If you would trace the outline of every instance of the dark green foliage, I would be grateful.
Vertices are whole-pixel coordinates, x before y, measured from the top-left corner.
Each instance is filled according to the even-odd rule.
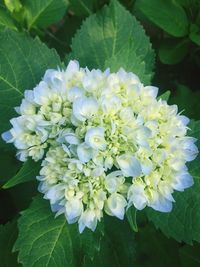
[[[18,106],[23,96],[24,90],[34,88],[41,79],[46,69],[55,68],[68,63],[71,58],[79,60],[82,67],[105,69],[109,67],[115,72],[121,67],[138,75],[144,84],[152,84],[161,88],[158,98],[178,105],[179,111],[193,119],[190,123],[188,134],[198,138],[198,148],[200,144],[200,42],[200,0],[194,0],[76,0],[4,0],[0,0],[0,133],[11,128],[9,120],[16,115],[14,107]],[[106,216],[94,233],[89,230],[80,235],[76,224],[68,225],[63,214],[55,219],[47,201],[38,196],[36,176],[39,172],[40,163],[29,161],[23,164],[17,161],[14,148],[0,140],[0,186],[0,266],[5,267],[23,266],[28,267],[64,267],[68,266],[79,267],[113,267],[117,266],[124,267],[200,267],[200,156],[193,162],[187,165],[194,178],[194,186],[182,193],[177,192],[175,196],[176,202],[171,213],[165,214],[148,209],[137,211],[132,207],[127,211],[125,220],[121,221],[117,219]]]
[[[80,29],[72,40],[72,53],[70,57],[78,59],[82,66],[105,69],[109,66],[112,71],[117,71],[122,65],[125,70],[132,71],[138,75],[144,83],[149,83],[151,79],[154,62],[154,53],[148,38],[145,33],[142,27],[130,13],[116,1],[112,1],[108,7],[104,7],[101,11],[96,14],[91,16],[85,21]],[[92,52],[93,57],[89,56]]]
[[[15,219],[12,223],[10,222],[9,222],[5,225],[0,225],[0,262],[1,266],[6,267],[16,267],[21,265],[17,263],[17,253],[12,253],[12,249],[18,233],[16,220]]]

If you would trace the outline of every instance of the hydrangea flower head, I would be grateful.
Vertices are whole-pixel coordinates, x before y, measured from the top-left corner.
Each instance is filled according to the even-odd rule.
[[[40,182],[39,189],[50,202],[52,210],[58,215],[65,214],[68,223],[78,222],[80,233],[87,227],[94,231],[104,212],[123,220],[126,209],[133,205],[140,211],[147,206],[161,212],[170,212],[174,201],[173,194],[174,190],[182,191],[193,185],[193,180],[187,169],[186,162],[194,160],[198,152],[194,138],[187,136],[189,118],[179,114],[176,105],[169,106],[166,101],[157,98],[158,88],[151,86],[144,86],[136,75],[120,69],[117,73],[110,73],[109,69],[104,72],[94,69],[80,68],[78,61],[71,61],[65,70],[47,70],[41,82],[32,90],[26,90],[21,105],[16,108],[19,116],[11,120],[12,129],[3,134],[3,139],[14,144],[17,149],[17,157],[22,161],[26,161],[29,156],[35,161],[42,160],[40,173],[37,178]]]

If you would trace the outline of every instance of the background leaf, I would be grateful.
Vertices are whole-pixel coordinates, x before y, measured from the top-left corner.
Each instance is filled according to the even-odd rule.
[[[131,229],[126,220],[120,221],[119,219],[105,215],[104,216],[104,230],[105,232],[100,244],[100,249],[99,253],[96,253],[93,262],[88,258],[84,258],[84,267],[115,267],[124,266],[129,267],[134,266],[136,250],[135,233]]]
[[[200,107],[199,103],[200,97],[200,91],[193,91],[191,90],[186,86],[179,84],[178,83],[177,88],[175,92],[174,91],[170,98],[170,104],[177,104],[179,109],[179,113],[183,111],[185,115],[192,119],[196,119],[196,120],[200,119]]]
[[[3,187],[4,189],[8,189],[8,188],[12,187],[21,183],[23,183],[36,179],[36,176],[39,175],[39,171],[41,167],[41,162],[34,162],[34,161],[30,159],[24,163],[22,167],[16,175],[10,179],[9,180]]]
[[[0,30],[2,30],[6,28],[9,28],[13,30],[17,30],[16,26],[12,18],[6,10],[6,9],[1,6],[0,7]]]
[[[66,220],[63,214],[57,218],[54,218],[54,214],[50,209],[48,201],[41,199],[41,197],[36,197],[29,208],[23,212],[21,217],[18,222],[19,230],[19,235],[15,245],[15,250],[19,251],[18,261],[25,267],[41,266],[50,267],[76,266],[80,266],[84,257],[92,257],[99,248],[99,243],[102,235],[98,230],[93,233],[89,230],[80,235],[77,228],[77,224],[69,225]]]
[[[33,0],[35,1],[29,0],[25,0],[23,5],[24,11],[24,15],[26,22],[27,20],[27,25],[29,29],[33,27],[41,27],[43,28],[48,26],[61,20],[65,13],[68,5],[68,0],[58,0],[60,1],[54,0]]]
[[[176,1],[170,0],[137,0],[136,3],[135,8],[138,9],[151,21],[168,33],[176,37],[181,37],[187,35],[189,26],[188,24],[188,20],[186,14],[184,10]]]
[[[190,27],[190,32],[189,36],[191,40],[192,41],[199,46],[200,46],[200,27],[194,24],[191,24]]]
[[[200,265],[200,252],[199,254],[200,249],[200,245],[196,243],[192,246],[186,245],[181,248],[180,249],[179,254],[180,252],[181,266],[184,267],[199,267]]]
[[[15,12],[19,12],[22,7],[22,5],[20,1],[21,0],[4,0],[5,5],[7,8],[11,13]]]
[[[186,55],[188,51],[189,45],[189,41],[186,39],[181,40],[165,39],[163,43],[160,47],[159,50],[159,57],[162,63],[167,64],[176,64],[183,60],[183,59]]]
[[[136,242],[137,246],[136,255],[136,263],[132,266],[137,267],[177,267],[181,266],[179,255],[177,252],[179,248],[179,244],[175,240],[166,238],[162,233],[154,228],[151,224],[146,224],[148,225],[142,226],[136,236]]]
[[[21,265],[17,263],[17,253],[12,253],[12,248],[17,237],[17,226],[16,221],[13,221],[11,224],[10,222],[5,225],[0,225],[0,262],[2,267],[14,267],[19,266]]]
[[[154,64],[154,54],[149,39],[146,35],[142,27],[132,15],[116,1],[112,1],[108,7],[104,7],[101,11],[96,14],[91,16],[83,23],[81,28],[77,33],[72,41],[72,53],[69,57],[79,60],[81,66],[86,66],[90,68],[97,68],[104,69],[110,66],[112,71],[118,70],[119,67],[123,67],[126,71],[132,71],[142,78],[143,82],[148,83],[152,75],[152,71]]]
[[[14,176],[19,169],[20,169],[21,165],[21,163],[16,159],[15,154],[13,150],[6,150],[2,148],[1,147],[0,160],[0,170],[1,168],[0,177],[0,186],[7,182],[10,177]]]
[[[70,10],[71,10],[78,16],[84,17],[85,16],[91,15],[96,9],[102,1],[96,0],[89,0],[91,1],[85,0],[70,0]]]

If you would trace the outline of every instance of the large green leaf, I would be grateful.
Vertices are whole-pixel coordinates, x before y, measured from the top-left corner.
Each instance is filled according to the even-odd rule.
[[[142,27],[136,19],[122,6],[116,1],[112,1],[109,6],[104,7],[101,11],[94,15],[93,15],[86,19],[81,28],[77,33],[72,41],[72,51],[71,58],[79,60],[82,66],[86,66],[90,68],[97,68],[104,69],[110,66],[112,71],[116,71],[122,66],[125,70],[134,72],[140,77],[143,82],[148,83],[152,75],[152,71],[154,63],[154,54],[149,39],[146,35]]]
[[[173,39],[164,39],[164,40],[159,49],[159,57],[162,63],[167,64],[176,64],[183,60],[186,55],[188,52],[189,45],[189,41],[187,39],[179,40],[178,41]]]
[[[20,169],[21,165],[21,163],[16,159],[15,155],[15,151],[9,150],[9,151],[2,148],[1,147],[0,160],[0,170],[1,168],[0,177],[0,186],[6,183],[10,177],[15,176],[16,172]]]
[[[35,1],[29,0],[25,0],[23,5],[24,9],[24,16],[27,22],[27,25],[29,29],[33,27],[46,27],[61,20],[65,13],[68,5],[68,0],[33,0]]]
[[[198,25],[192,24],[190,26],[190,32],[189,36],[192,42],[193,41],[196,45],[200,46],[200,27]]]
[[[70,10],[71,10],[78,16],[82,16],[80,17],[91,15],[95,10],[98,5],[98,0],[89,0],[91,1],[85,0],[70,0]]]
[[[24,163],[22,167],[17,174],[8,181],[3,187],[5,189],[11,188],[12,187],[21,183],[24,183],[32,180],[36,178],[37,175],[39,175],[39,171],[41,167],[41,162],[34,162],[34,161],[30,159]]]
[[[173,93],[170,98],[170,103],[173,104],[177,104],[180,112],[184,111],[184,114],[190,118],[197,120],[200,120],[200,107],[199,102],[200,96],[200,92],[199,90],[195,91],[193,91],[184,85],[178,84],[176,89]]]
[[[122,267],[126,266],[127,267],[136,266],[134,265],[136,250],[135,233],[131,229],[126,220],[120,221],[119,219],[104,215],[104,229],[105,233],[103,239],[102,237],[100,248],[100,252],[96,253],[95,257],[92,262],[88,257],[84,261],[84,267]]]
[[[83,259],[88,257],[92,258],[97,250],[99,250],[99,244],[101,236],[101,232],[97,230],[94,233],[89,230],[84,231],[84,233],[80,234],[77,229],[77,224],[69,225],[63,214],[57,218],[54,218],[54,215],[50,209],[48,201],[41,199],[41,197],[36,197],[33,201],[29,209],[25,210],[18,222],[19,230],[19,235],[15,245],[14,250],[19,251],[18,261],[23,264],[24,267],[44,267],[81,266]]]
[[[0,7],[0,30],[7,28],[9,28],[15,30],[17,29],[13,20],[6,10],[6,9],[1,6]]]
[[[181,266],[184,267],[199,267],[200,265],[200,252],[199,254],[200,249],[200,245],[198,244],[194,244],[193,246],[185,245],[184,246],[180,248],[180,252]]]
[[[38,39],[33,40],[25,34],[7,30],[0,34],[0,114],[1,112],[0,124],[1,126],[0,133],[9,129],[9,119],[17,115],[14,111],[14,107],[20,104],[20,100],[22,99],[24,90],[27,89],[31,89],[36,86],[44,74],[45,70],[51,68],[56,68],[60,63],[60,59],[55,50],[50,50]]]
[[[13,223],[8,223],[5,225],[0,225],[0,265],[3,267],[13,267],[20,266],[17,262],[17,253],[12,253],[12,248],[17,237],[17,226],[16,221],[11,222]]]
[[[166,238],[163,234],[156,230],[150,223],[140,228],[140,230],[136,236],[136,242],[137,246],[136,255],[136,263],[132,266],[137,267],[181,267],[179,256],[179,244],[175,240]]]
[[[189,26],[187,17],[185,12],[183,8],[176,1],[170,0],[137,0],[135,6],[136,4],[135,9],[140,11],[151,21],[168,33],[176,37],[181,37],[187,35]]]
[[[165,235],[175,238],[178,241],[183,241],[191,244],[193,240],[200,242],[200,171],[199,162],[200,156],[196,160],[189,165],[189,169],[194,178],[194,185],[189,189],[185,190],[185,192],[177,192],[175,195],[176,204],[175,202],[172,212],[168,213],[163,213],[157,212],[151,209],[147,209],[147,214],[150,220],[154,223],[157,228],[160,228]],[[189,126],[191,129],[191,135],[199,139],[198,144],[198,148],[200,144],[200,121],[192,121]]]
[[[11,13],[18,12],[19,12],[22,7],[21,1],[19,0],[4,0],[4,3],[7,8]]]

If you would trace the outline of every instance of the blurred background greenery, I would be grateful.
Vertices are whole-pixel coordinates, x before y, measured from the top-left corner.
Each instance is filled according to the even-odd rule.
[[[200,120],[200,24],[200,0],[121,0],[120,2],[140,21],[151,41],[156,54],[156,63],[155,72],[152,84],[160,88],[160,94],[168,89],[172,92],[169,101],[171,104],[176,103],[179,107],[179,111],[183,111],[183,113],[193,119]],[[110,2],[107,0],[63,0],[59,1],[59,5],[55,10],[51,4],[43,11],[41,6],[40,15],[35,16],[36,11],[33,0],[0,0],[0,31],[7,27],[17,31],[27,31],[33,37],[38,37],[51,48],[55,48],[63,61],[67,61],[65,57],[71,50],[70,46],[73,36],[80,27],[81,23],[89,16],[101,9],[103,5]],[[191,267],[200,266],[200,245],[196,243],[191,246],[177,242],[164,236],[161,232],[148,223],[143,213],[138,218],[138,223],[139,231],[136,236],[137,244],[136,262],[134,266],[140,267],[171,267],[176,266]],[[6,190],[0,190],[0,223],[4,224],[17,216],[18,212],[26,208],[37,191],[35,182],[30,182],[28,187],[26,184],[19,185],[13,189]],[[1,169],[0,176],[0,185],[2,185],[11,177],[16,173],[20,166],[19,162],[14,157],[14,151],[1,148],[0,159]],[[4,242],[0,242],[0,250],[3,251],[2,244]],[[5,256],[0,251],[0,258]],[[53,0],[52,3],[59,0]]]

